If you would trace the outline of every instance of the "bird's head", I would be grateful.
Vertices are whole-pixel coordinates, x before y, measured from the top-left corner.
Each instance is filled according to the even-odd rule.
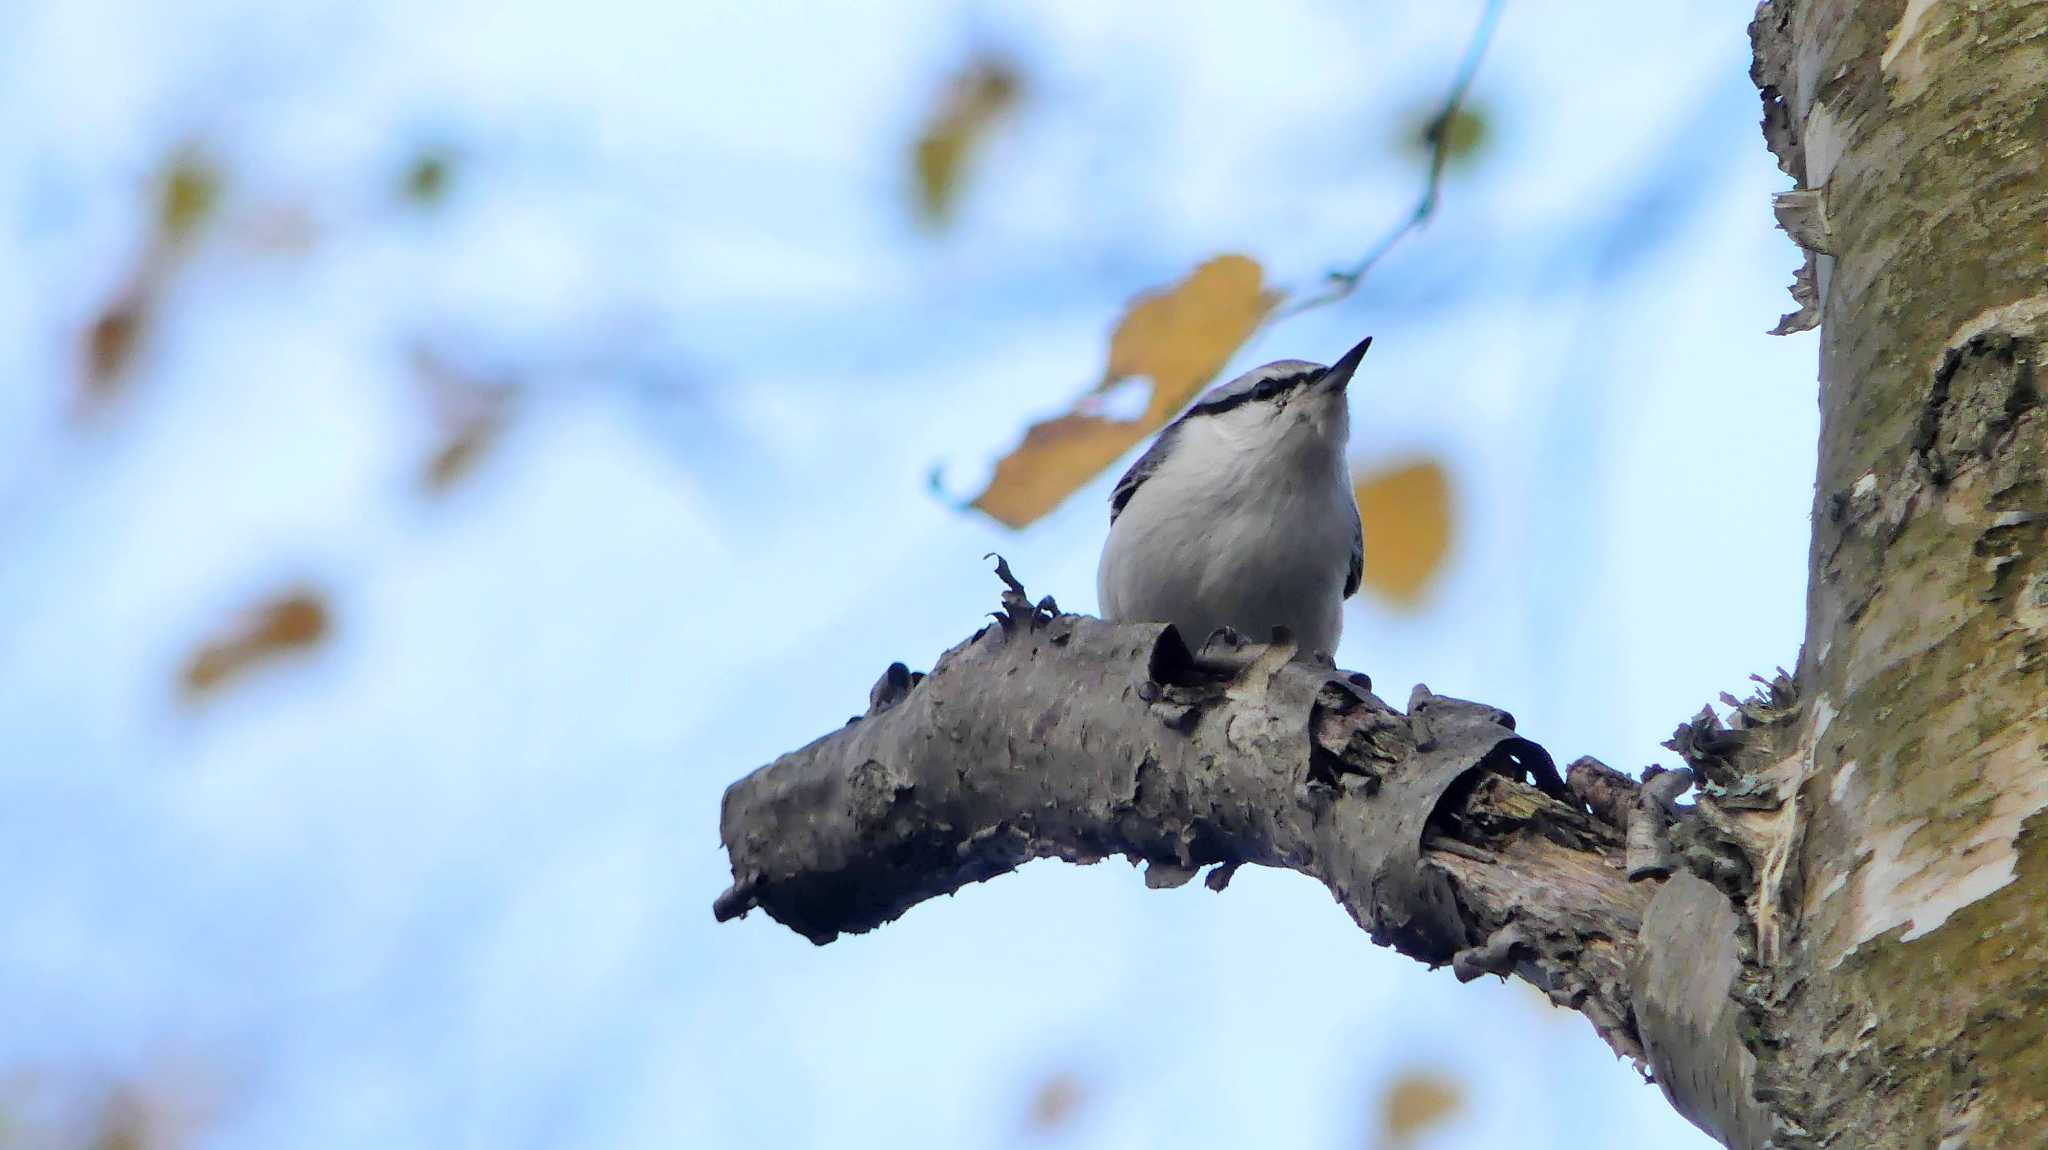
[[[1275,443],[1306,438],[1333,441],[1340,451],[1348,434],[1347,386],[1372,342],[1368,336],[1329,367],[1300,360],[1282,360],[1262,365],[1204,393],[1182,417],[1185,422],[1214,421],[1213,428],[1239,441],[1272,439]]]

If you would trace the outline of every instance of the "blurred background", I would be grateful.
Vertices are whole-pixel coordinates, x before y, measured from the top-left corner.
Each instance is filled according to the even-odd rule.
[[[1373,947],[1320,887],[1292,873],[1246,871],[1226,890],[1149,891],[1129,866],[1039,864],[820,949],[760,916],[717,927],[709,904],[729,879],[716,821],[728,782],[845,721],[891,659],[925,668],[997,604],[985,552],[1001,550],[1033,592],[1091,611],[1110,480],[1153,424],[1214,372],[1377,341],[1351,393],[1370,573],[1338,657],[1400,700],[1413,683],[1507,707],[1554,752],[1638,769],[1700,704],[1797,654],[1815,425],[1813,337],[1771,338],[1797,253],[1770,225],[1769,194],[1785,186],[1759,140],[1743,4],[1506,4],[1457,117],[1440,115],[1485,26],[1481,3],[1214,2],[506,4],[213,0],[0,0],[0,718],[0,1145],[11,1147],[918,1147],[1706,1147],[1575,1015],[1518,984],[1456,982]],[[1078,402],[1085,449],[1025,453],[992,489],[997,461]],[[1356,267],[1418,209],[1437,140],[1441,201],[1345,294],[1329,270]]]

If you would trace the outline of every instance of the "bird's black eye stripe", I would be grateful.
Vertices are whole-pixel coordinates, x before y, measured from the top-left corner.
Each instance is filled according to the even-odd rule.
[[[1223,413],[1252,401],[1269,399],[1278,394],[1291,390],[1316,378],[1321,374],[1322,369],[1314,369],[1290,375],[1263,380],[1248,390],[1224,397],[1198,403],[1190,410],[1189,415],[1213,415]]]
[[[1268,398],[1291,390],[1312,380],[1319,373],[1311,371],[1277,377],[1263,381],[1254,388],[1254,395],[1259,398]]]

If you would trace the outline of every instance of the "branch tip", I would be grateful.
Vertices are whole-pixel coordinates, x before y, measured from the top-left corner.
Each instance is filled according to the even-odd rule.
[[[1199,867],[1181,865],[1155,859],[1147,861],[1144,878],[1147,889],[1176,889],[1188,883],[1198,871]]]
[[[1390,253],[1406,236],[1426,225],[1438,210],[1444,170],[1450,157],[1448,127],[1458,117],[1492,38],[1505,0],[1487,0],[1478,23],[1471,36],[1443,102],[1427,124],[1424,139],[1429,148],[1427,176],[1416,203],[1407,215],[1353,266],[1327,270],[1324,291],[1293,303],[1278,313],[1282,318],[1334,303],[1352,295],[1378,262]]]
[[[735,883],[715,899],[713,906],[715,920],[722,923],[743,916],[757,905],[750,885]]]

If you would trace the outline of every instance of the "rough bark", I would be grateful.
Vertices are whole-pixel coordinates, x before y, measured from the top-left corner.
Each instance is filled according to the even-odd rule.
[[[1363,677],[1301,658],[1291,644],[1212,643],[1196,658],[1169,625],[1117,625],[1031,606],[1016,587],[997,623],[943,656],[929,676],[912,677],[897,664],[877,684],[869,714],[733,784],[725,797],[721,832],[733,859],[735,884],[716,904],[721,919],[757,907],[817,943],[883,924],[918,902],[1047,856],[1089,863],[1117,853],[1146,864],[1148,886],[1179,886],[1207,866],[1216,889],[1243,863],[1289,867],[1321,880],[1376,941],[1432,965],[1450,964],[1461,979],[1514,972],[1587,1016],[1618,1053],[1643,1059],[1628,1004],[1629,962],[1649,890],[1628,880],[1624,819],[1665,825],[1666,811],[1634,812],[1634,784],[1588,761],[1574,765],[1579,794],[1596,795],[1606,817],[1589,812],[1540,746],[1516,735],[1505,711],[1416,689],[1404,714],[1378,699]]]
[[[1769,144],[1794,180],[1791,235],[1809,250],[1810,312],[1821,322],[1821,437],[1805,641],[1797,679],[1805,705],[1744,768],[1777,809],[1727,814],[1766,865],[1743,910],[1758,937],[1741,975],[1759,1086],[1785,1124],[1819,1146],[2048,1146],[2048,903],[2044,903],[2048,728],[2048,486],[2043,483],[2044,426],[2035,372],[2048,331],[2048,3],[1780,1],[1761,7],[1753,31]]]
[[[893,667],[859,721],[733,784],[722,817],[736,881],[716,907],[724,918],[758,906],[817,941],[880,924],[920,900],[1040,857],[1143,859],[1154,884],[1178,883],[1210,863],[1216,886],[1240,863],[1288,866],[1319,878],[1377,941],[1465,976],[1511,971],[1583,1011],[1615,1050],[1648,1067],[1676,1108],[1729,1147],[2048,1147],[2048,478],[2037,367],[2048,339],[2048,3],[2043,0],[1769,0],[1752,26],[1767,141],[1797,186],[1777,200],[1777,220],[1807,253],[1782,330],[1821,326],[1821,424],[1806,632],[1797,671],[1681,726],[1669,745],[1690,769],[1636,783],[1585,760],[1560,788],[1548,756],[1494,709],[1418,692],[1404,714],[1379,701],[1357,677],[1292,658],[1286,645],[1187,651],[1170,629],[1105,623],[1031,608],[1014,584],[999,623],[946,655],[926,680]],[[1694,803],[1673,802],[1696,779]]]

